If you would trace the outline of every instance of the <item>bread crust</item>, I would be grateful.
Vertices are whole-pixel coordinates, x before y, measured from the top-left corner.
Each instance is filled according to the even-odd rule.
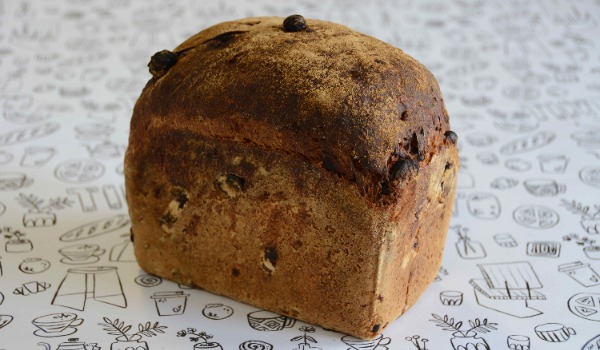
[[[449,136],[449,121],[437,82],[427,69],[398,49],[343,26],[323,21],[306,20],[308,29],[290,33],[282,31],[283,18],[259,17],[218,24],[191,37],[175,49],[177,63],[148,82],[134,109],[125,164],[126,187],[136,254],[140,267],[151,273],[362,338],[372,338],[414,303],[438,272],[454,199],[458,164],[456,139]]]

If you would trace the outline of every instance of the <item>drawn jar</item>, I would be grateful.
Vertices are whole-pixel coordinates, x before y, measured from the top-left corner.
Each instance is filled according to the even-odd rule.
[[[13,239],[7,240],[5,244],[5,248],[6,252],[12,253],[16,253],[27,252],[31,251],[33,248],[32,242],[28,239],[16,238],[18,239]]]
[[[587,257],[593,260],[600,260],[600,246],[596,245],[592,245],[584,248],[583,249],[584,252]]]
[[[470,331],[465,334],[459,331],[454,333],[451,342],[454,350],[491,350],[485,339],[476,336],[477,333]]]
[[[110,350],[149,350],[147,342],[143,341],[140,341],[141,337],[140,335],[134,335],[130,337],[122,336],[116,338],[117,341],[111,344]]]

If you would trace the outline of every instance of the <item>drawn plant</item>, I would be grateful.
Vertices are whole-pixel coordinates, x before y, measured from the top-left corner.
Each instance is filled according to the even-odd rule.
[[[56,210],[62,210],[72,206],[73,202],[67,197],[61,197],[53,198],[49,199],[47,203],[45,203],[45,200],[40,198],[33,194],[27,195],[23,193],[20,193],[18,199],[17,197],[17,202],[21,205],[26,208],[31,212],[40,214],[50,212]]]
[[[157,333],[164,334],[167,326],[162,326],[156,321],[153,325],[150,321],[144,324],[140,323],[138,325],[138,331],[135,333],[130,333],[132,326],[128,325],[118,319],[111,321],[109,318],[105,317],[103,319],[105,323],[99,323],[108,334],[117,336],[116,341],[135,341],[139,340],[144,336],[148,338],[159,335]]]
[[[28,239],[24,238],[25,235],[26,234],[18,230],[14,230],[10,227],[7,226],[0,228],[0,233],[5,233],[4,236],[7,240],[5,246],[6,252],[24,252],[31,251],[33,248],[32,242]]]
[[[596,240],[591,239],[588,237],[578,237],[580,236],[574,233],[569,233],[569,234],[562,237],[563,241],[570,242],[575,242],[577,245],[585,247],[586,246],[593,246],[596,242]]]
[[[0,229],[0,233],[5,233],[4,236],[7,239],[14,241],[24,242],[26,240],[23,238],[26,234],[18,230],[14,230],[10,227],[6,226],[1,228]]]
[[[315,332],[315,328],[311,326],[303,326],[298,329],[303,332],[304,332],[304,334],[300,336],[293,337],[290,341],[296,342],[302,340],[302,344],[309,344],[309,342],[317,343],[317,341],[311,336],[307,335],[307,333],[313,333]]]
[[[600,205],[594,205],[595,211],[594,215],[590,214],[590,206],[585,204],[585,206],[581,203],[574,200],[569,201],[562,199],[560,204],[566,208],[569,211],[574,214],[579,215],[584,219],[593,219],[600,215]]]
[[[190,340],[193,342],[199,342],[201,338],[202,340],[201,344],[202,343],[207,344],[210,342],[208,340],[213,338],[213,335],[207,333],[203,331],[197,333],[197,330],[194,328],[187,328],[186,330],[182,330],[178,332],[177,331],[177,336],[180,337],[190,336]]]
[[[415,335],[411,337],[406,337],[405,340],[409,341],[414,345],[417,350],[427,350],[426,345],[426,344],[428,341],[429,340],[425,338],[420,339],[420,336],[416,335]],[[419,338],[421,341],[422,345],[419,342]]]
[[[454,332],[463,337],[474,336],[480,333],[488,333],[498,329],[495,327],[499,324],[495,323],[489,322],[485,319],[481,320],[477,318],[468,321],[470,326],[470,328],[464,331],[462,329],[463,325],[463,321],[455,321],[454,318],[449,318],[447,314],[442,317],[436,314],[431,314],[435,319],[429,320],[434,322],[439,327],[445,330]]]

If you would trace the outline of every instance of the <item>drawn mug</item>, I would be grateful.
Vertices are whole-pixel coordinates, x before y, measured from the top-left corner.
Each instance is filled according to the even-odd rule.
[[[574,329],[570,327],[566,327],[565,325],[558,323],[549,323],[536,326],[534,330],[540,339],[550,342],[563,342],[568,340],[571,335],[575,335],[576,333]]]
[[[48,315],[42,316],[35,318],[32,322],[35,326],[41,330],[46,333],[59,333],[63,331],[68,327],[81,325],[83,323],[83,319],[79,319],[76,314],[72,313],[56,313]]]
[[[256,330],[261,331],[279,331],[283,329],[292,327],[295,323],[295,319],[284,316],[267,311],[256,311],[247,315],[248,321],[251,327]]]
[[[371,340],[365,340],[353,337],[349,335],[342,337],[342,341],[353,349],[360,350],[372,350],[376,349],[380,345],[387,345],[390,343],[391,339],[380,334],[380,335],[375,338]]]

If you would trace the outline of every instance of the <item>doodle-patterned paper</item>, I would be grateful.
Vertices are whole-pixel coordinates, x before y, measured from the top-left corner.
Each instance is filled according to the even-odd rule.
[[[600,40],[600,0],[424,0],[300,0],[293,2],[252,1],[78,0],[0,0],[0,349],[156,350],[161,349],[321,350],[546,349],[600,350]],[[372,341],[361,340],[145,274],[136,264],[130,240],[122,165],[132,107],[149,76],[146,63],[154,52],[171,48],[201,29],[222,21],[258,15],[294,15],[336,21],[396,45],[425,64],[438,77],[454,131],[458,134],[461,164],[458,191],[440,274],[415,306]]]

